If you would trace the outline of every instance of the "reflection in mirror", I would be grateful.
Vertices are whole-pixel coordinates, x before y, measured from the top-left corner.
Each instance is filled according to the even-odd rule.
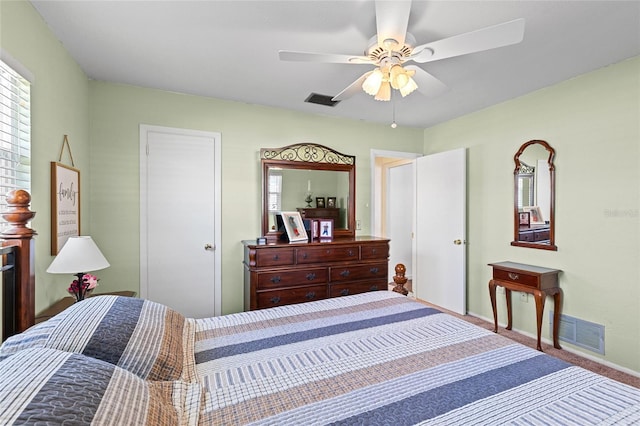
[[[335,228],[342,229],[347,229],[347,210],[349,194],[349,173],[344,171],[308,170],[290,169],[279,167],[270,167],[268,173],[269,199],[269,230],[275,230],[275,213],[281,211],[294,211],[307,208],[317,208],[316,198],[320,197],[324,199],[326,207],[330,207],[337,209],[336,214]],[[335,198],[335,204],[330,206],[326,203],[329,197]]]
[[[334,237],[355,236],[355,157],[343,154],[321,145],[305,143],[276,148],[261,148],[261,159],[263,171],[263,195],[262,228],[263,236],[270,240],[277,239],[282,234],[275,226],[275,213],[281,211],[300,211],[302,218],[321,218],[334,220]],[[323,202],[319,206],[318,197]]]
[[[515,164],[514,177],[514,240],[511,245],[553,250],[557,250],[555,243],[554,207],[555,203],[555,168],[553,163],[555,151],[547,142],[540,140],[532,140],[522,145],[514,157]]]

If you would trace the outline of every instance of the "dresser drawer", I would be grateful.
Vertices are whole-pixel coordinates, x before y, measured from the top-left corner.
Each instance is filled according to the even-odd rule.
[[[379,244],[373,245],[374,244],[365,245],[361,247],[361,259],[364,260],[379,259],[386,260],[389,255],[389,247],[387,243],[383,244]]]
[[[355,245],[356,246],[339,246],[311,247],[297,248],[297,264],[318,263],[322,262],[345,261],[349,261],[358,260],[360,256],[359,250],[359,246]]]
[[[294,248],[277,248],[279,249],[259,250],[256,251],[256,267],[275,266],[292,265],[294,262]]]
[[[534,240],[534,232],[530,230],[526,230],[528,231],[520,231],[518,235],[518,241],[527,242],[533,242]]]
[[[511,272],[499,269],[494,269],[493,274],[493,278],[497,280],[505,281],[518,284],[532,287],[537,288],[538,286],[538,277],[534,275],[530,275],[525,273],[519,272]]]
[[[387,273],[388,263],[375,263],[377,264],[357,265],[348,265],[330,268],[330,282],[352,281],[368,279],[376,279],[387,278]]]
[[[316,284],[325,284],[327,281],[327,268],[311,268],[313,269],[293,270],[258,273],[257,289],[269,289]]]
[[[550,231],[549,229],[546,229],[542,230],[538,230],[534,231],[534,241],[538,242],[539,241],[549,240],[550,238]]]
[[[371,281],[356,283],[348,283],[332,284],[330,287],[330,297],[337,297],[350,295],[362,293],[371,291],[388,290],[388,285],[386,280],[374,280],[376,281]]]
[[[294,288],[293,289],[266,291],[257,293],[257,308],[260,309],[273,307],[283,305],[313,301],[327,298],[327,285],[321,285],[319,286],[314,286]]]

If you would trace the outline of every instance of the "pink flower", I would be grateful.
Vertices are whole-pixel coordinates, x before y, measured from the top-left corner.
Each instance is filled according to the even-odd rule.
[[[85,286],[86,290],[91,290],[98,286],[98,278],[94,275],[89,274],[85,274],[83,277],[83,285]]]

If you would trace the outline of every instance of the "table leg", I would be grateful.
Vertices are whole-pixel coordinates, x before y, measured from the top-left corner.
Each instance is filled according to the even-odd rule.
[[[537,350],[542,351],[541,342],[541,333],[543,314],[546,297],[546,293],[543,291],[535,289],[533,293],[534,295],[536,307],[537,332]]]
[[[508,318],[506,329],[511,331],[513,322],[512,319],[512,299],[511,290],[505,287],[505,293],[507,309],[507,320]]]
[[[494,280],[490,280],[489,283],[489,290],[491,303],[493,312],[494,322],[494,333],[498,333],[498,319],[497,315],[496,296],[496,283]]]
[[[558,288],[554,295],[554,315],[553,336],[554,348],[558,349],[562,349],[559,343],[559,336],[560,316],[562,307],[563,299],[563,294],[562,289]]]

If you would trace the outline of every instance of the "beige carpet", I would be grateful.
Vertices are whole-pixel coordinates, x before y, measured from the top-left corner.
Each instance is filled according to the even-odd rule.
[[[573,353],[563,350],[554,348],[553,345],[547,344],[543,342],[542,347],[545,353],[586,369],[618,381],[635,387],[640,389],[640,378],[604,365],[598,362],[587,359]],[[536,348],[536,341],[534,338],[520,334],[512,330],[507,330],[500,326],[497,333],[532,348]],[[493,331],[494,327],[493,323],[487,321],[470,315],[460,315],[420,300],[419,301],[486,329]]]

